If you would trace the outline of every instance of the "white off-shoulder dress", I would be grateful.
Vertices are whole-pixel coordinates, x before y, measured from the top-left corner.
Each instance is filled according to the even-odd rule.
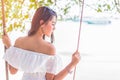
[[[7,63],[18,69],[19,70],[23,71],[24,73],[22,79],[23,80],[46,80],[45,75],[47,73],[49,73],[56,74],[59,69],[61,69],[61,60],[60,56],[56,55],[49,55],[41,53],[31,51],[27,50],[26,50],[12,46],[11,47],[7,49],[5,55],[4,54],[3,59],[5,59],[5,61],[9,62]]]

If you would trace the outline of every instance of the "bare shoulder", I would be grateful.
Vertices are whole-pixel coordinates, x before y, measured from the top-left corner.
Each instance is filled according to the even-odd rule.
[[[56,49],[54,45],[50,43],[48,43],[48,50],[50,55],[55,55],[56,53]]]
[[[24,40],[25,42],[25,37],[20,37],[16,39],[14,46],[20,46],[23,42]]]

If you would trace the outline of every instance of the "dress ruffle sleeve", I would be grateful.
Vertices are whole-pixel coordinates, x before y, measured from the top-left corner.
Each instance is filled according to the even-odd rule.
[[[11,47],[7,49],[5,55],[4,53],[3,59],[5,59],[5,61],[9,62],[7,63],[18,69],[28,73],[44,72],[46,72],[55,73],[57,69],[58,65],[57,62],[58,64],[57,56],[55,55],[56,56],[45,55],[47,54],[42,54],[26,50],[18,48],[11,46],[13,47]]]
[[[49,59],[46,63],[46,67],[47,73],[50,73],[55,74],[59,72],[62,68],[63,64],[62,66],[62,61],[60,56],[56,55],[57,56],[51,57]]]

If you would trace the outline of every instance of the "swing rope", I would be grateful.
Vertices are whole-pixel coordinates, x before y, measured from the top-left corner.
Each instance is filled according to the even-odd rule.
[[[84,4],[84,0],[82,2],[82,9],[80,15],[80,23],[78,36],[77,49],[76,51],[78,51],[80,42],[80,38],[81,30],[82,23],[83,15]],[[76,72],[76,66],[74,69],[73,80],[75,80]],[[80,3],[79,2],[79,4],[80,4]]]
[[[3,29],[3,33],[5,36],[5,31],[4,31],[6,27],[5,19],[5,15],[4,4],[4,0],[1,0],[2,8],[2,17]],[[6,76],[6,80],[9,80],[9,78],[8,75],[9,77],[8,72],[8,64],[5,60],[5,66]],[[4,49],[6,52],[6,47],[4,45]]]

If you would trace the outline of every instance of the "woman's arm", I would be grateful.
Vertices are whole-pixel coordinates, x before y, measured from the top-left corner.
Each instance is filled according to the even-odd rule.
[[[69,74],[71,70],[74,66],[72,64],[68,64],[64,69],[57,74],[55,75],[50,73],[46,73],[46,80],[60,80],[64,79],[67,75],[68,74]]]
[[[57,74],[56,75],[48,73],[46,75],[46,80],[61,80],[65,78],[67,74],[69,74],[71,70],[72,69],[77,65],[80,60],[80,56],[79,52],[75,52],[72,57],[72,61],[62,70]]]
[[[14,68],[13,66],[9,65],[9,70],[11,74],[16,74],[18,70],[19,69]]]
[[[6,34],[2,36],[2,40],[6,48],[9,48],[11,46],[11,42],[10,39],[7,34]],[[9,70],[11,74],[16,74],[18,70],[12,66],[8,64]]]
[[[8,48],[11,46],[11,41],[7,34],[6,34],[2,36],[2,41],[7,49]]]

